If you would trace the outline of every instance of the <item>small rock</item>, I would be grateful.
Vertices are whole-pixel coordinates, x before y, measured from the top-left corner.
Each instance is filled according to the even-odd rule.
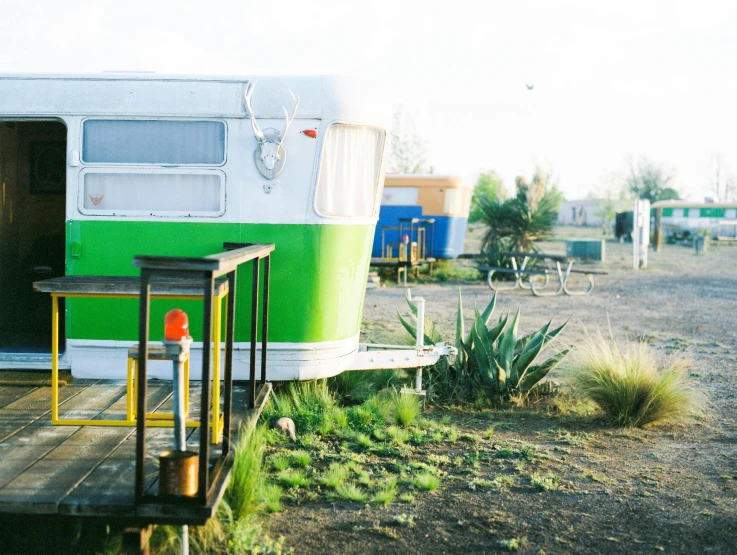
[[[289,436],[292,441],[295,442],[297,441],[296,434],[296,430],[295,425],[292,419],[286,417],[282,417],[272,422],[271,427]]]

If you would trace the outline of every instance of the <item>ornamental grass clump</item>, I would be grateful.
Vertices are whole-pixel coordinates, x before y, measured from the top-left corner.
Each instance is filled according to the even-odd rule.
[[[605,418],[615,425],[625,427],[638,427],[682,420],[699,412],[703,404],[703,396],[687,381],[687,374],[690,367],[688,360],[681,355],[667,355],[642,343],[628,344],[624,350],[615,342],[596,336],[588,339],[580,345],[565,364],[564,369],[567,379],[575,394],[593,401],[605,413]]]
[[[394,416],[397,424],[403,427],[407,427],[414,423],[422,411],[422,408],[419,400],[417,396],[409,394],[401,394],[395,397]]]
[[[362,502],[367,500],[368,494],[363,489],[356,485],[351,483],[347,483],[336,488],[336,494],[340,497],[347,500],[358,502]]]
[[[259,485],[264,482],[263,459],[266,447],[264,438],[265,428],[261,426],[250,429],[240,426],[234,449],[234,461],[231,476],[231,480],[226,491],[225,497],[232,511],[233,518],[237,520],[256,512],[259,504]]]
[[[324,486],[336,489],[341,486],[348,479],[350,471],[348,467],[339,463],[332,463],[328,469],[317,480]]]

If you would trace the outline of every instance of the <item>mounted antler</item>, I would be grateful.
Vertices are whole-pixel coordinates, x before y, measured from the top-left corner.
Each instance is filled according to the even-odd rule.
[[[300,99],[294,95],[291,89],[289,92],[292,98],[295,103],[291,117],[289,115],[285,107],[281,107],[284,111],[285,115],[285,130],[281,133],[280,144],[283,141],[287,134],[289,128],[296,115],[297,109],[299,105]]]
[[[277,130],[270,128],[262,131],[256,120],[255,114],[251,102],[252,96],[256,83],[249,81],[244,92],[245,105],[250,118],[254,135],[260,145],[254,153],[254,157],[257,167],[261,174],[268,179],[272,179],[278,175],[283,168],[286,158],[286,152],[283,146],[283,141],[286,136],[290,126],[296,115],[300,100],[289,90],[291,96],[295,103],[290,117],[286,107],[282,107],[285,115],[285,128],[281,133]]]
[[[256,82],[249,81],[244,92],[244,98],[246,107],[251,123],[254,135],[258,140],[260,144],[265,140],[264,134],[256,121],[256,117],[251,104],[251,97],[256,84]]]

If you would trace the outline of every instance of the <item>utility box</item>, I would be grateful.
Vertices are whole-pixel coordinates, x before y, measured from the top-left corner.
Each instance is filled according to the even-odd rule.
[[[602,239],[569,239],[566,243],[566,252],[567,256],[572,257],[581,258],[594,261],[605,261],[605,241]]]
[[[697,254],[706,252],[709,244],[709,237],[702,235],[696,235],[693,239],[693,243],[695,251]]]
[[[634,227],[634,211],[624,211],[616,214],[615,227],[615,237],[621,241],[624,240],[631,240],[632,236],[632,231]]]

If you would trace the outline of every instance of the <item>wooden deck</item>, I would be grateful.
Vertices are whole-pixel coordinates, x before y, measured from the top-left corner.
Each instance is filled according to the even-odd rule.
[[[203,523],[214,513],[216,506],[200,509],[195,518],[190,510],[176,511],[167,516],[152,514],[143,506],[134,505],[135,427],[95,427],[51,426],[51,387],[6,386],[0,388],[0,514],[81,516],[112,519],[123,518],[128,522],[148,523],[187,521],[192,524]],[[106,380],[76,380],[59,390],[60,415],[66,418],[105,419],[125,419],[125,382]],[[173,433],[171,428],[149,428],[147,434],[146,493],[154,495],[158,492],[158,453],[171,448]],[[171,382],[151,380],[149,387],[149,412],[172,412]],[[246,406],[246,387],[235,386],[233,401],[235,421],[258,417],[264,403],[259,403],[255,411],[237,410]],[[190,385],[190,415],[199,415],[199,382]],[[188,437],[190,448],[196,450],[199,443],[198,429],[190,429]],[[219,500],[229,479],[229,473],[221,480]],[[213,446],[211,456],[214,461],[220,454],[220,446]],[[269,387],[260,397],[266,397]]]

